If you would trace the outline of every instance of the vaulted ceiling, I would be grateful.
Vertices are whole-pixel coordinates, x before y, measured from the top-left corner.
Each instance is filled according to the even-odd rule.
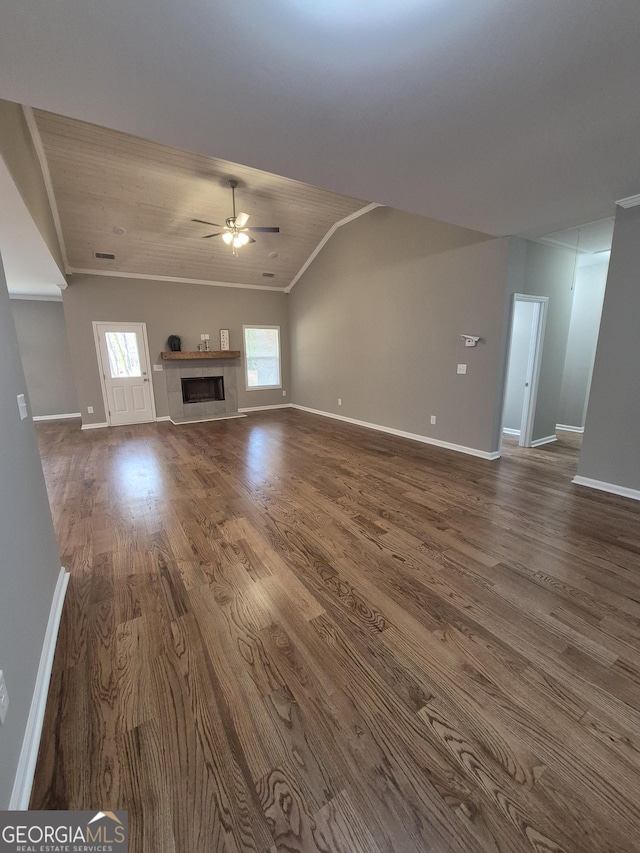
[[[179,3],[154,0],[58,0],[54,3],[3,0],[0,33],[0,97],[205,155],[243,164],[353,197],[366,199],[495,234],[540,235],[612,215],[614,200],[640,192],[640,50],[640,9],[637,0],[412,0],[283,0],[222,3],[188,0]]]
[[[367,202],[318,189],[302,183],[229,162],[187,152],[42,111],[35,111],[35,120],[45,155],[59,217],[69,271],[114,273],[283,288],[289,285],[332,225],[366,207]],[[192,222],[196,218],[223,225],[233,211],[229,179],[237,179],[236,210],[249,214],[248,226],[279,226],[280,233],[254,233],[255,243],[239,248],[237,258],[220,238],[203,239],[222,229]],[[96,253],[116,255],[114,259],[95,258]]]

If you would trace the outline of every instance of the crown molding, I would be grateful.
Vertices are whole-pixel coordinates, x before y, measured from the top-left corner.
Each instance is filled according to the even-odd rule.
[[[640,205],[640,194],[632,196],[616,201],[616,205],[626,209],[634,207]]]
[[[62,257],[65,273],[69,273],[68,259],[58,210],[52,182],[45,151],[32,108],[28,106],[22,105],[23,112],[40,165],[55,228]]]
[[[56,302],[63,302],[62,295],[43,295],[23,293],[25,294],[17,293],[9,293],[9,298],[13,300],[39,301]]]
[[[294,286],[308,268],[324,246],[335,232],[339,228],[379,207],[384,206],[377,203],[371,203],[337,222],[332,226],[319,243],[288,286],[284,289],[286,293],[290,293]]]
[[[68,271],[70,275],[93,275],[118,278],[135,279],[167,282],[179,284],[194,284],[210,286],[245,289],[252,289],[262,291],[271,291],[283,293],[287,292],[284,288],[279,287],[206,280],[173,277],[122,271],[97,270],[76,268],[71,267]]]

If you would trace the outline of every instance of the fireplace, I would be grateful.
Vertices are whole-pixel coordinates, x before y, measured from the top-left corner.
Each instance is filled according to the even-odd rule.
[[[184,404],[209,402],[225,400],[224,385],[224,380],[223,376],[206,376],[208,377],[188,378],[181,378],[182,394],[182,399]]]
[[[241,368],[237,359],[219,359],[213,358],[207,363],[203,363],[205,359],[168,360],[164,363],[167,388],[167,398],[170,420],[175,424],[211,421],[233,417],[244,417],[238,411],[237,372]],[[209,353],[197,353],[198,356],[213,355]]]

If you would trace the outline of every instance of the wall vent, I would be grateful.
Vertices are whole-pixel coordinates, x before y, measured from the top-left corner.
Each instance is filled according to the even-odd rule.
[[[267,278],[273,278],[275,277],[275,273],[269,272],[263,272],[262,275],[262,277]]]
[[[94,252],[94,256],[96,259],[115,260],[115,254],[111,253],[101,252],[96,252],[98,251]]]

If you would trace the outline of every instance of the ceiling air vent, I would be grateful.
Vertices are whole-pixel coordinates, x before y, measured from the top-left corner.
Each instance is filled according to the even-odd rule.
[[[115,260],[115,254],[111,253],[101,252],[94,252],[94,256],[96,259]]]
[[[262,275],[262,277],[267,278],[273,278],[275,277],[275,273],[269,272],[263,272]]]

